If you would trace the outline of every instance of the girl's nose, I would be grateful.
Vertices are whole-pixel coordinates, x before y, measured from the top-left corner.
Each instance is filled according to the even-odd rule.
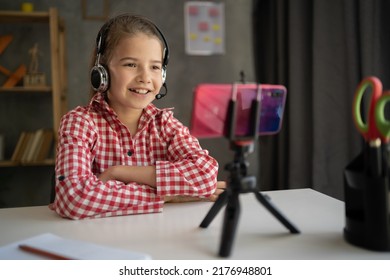
[[[140,67],[137,78],[138,82],[149,83],[151,81],[151,77],[150,72],[146,69],[141,69]]]

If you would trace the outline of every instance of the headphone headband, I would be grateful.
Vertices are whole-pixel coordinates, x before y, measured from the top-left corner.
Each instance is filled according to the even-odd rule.
[[[148,19],[144,17],[128,14],[122,14],[111,19],[102,26],[100,30],[96,39],[96,52],[97,58],[102,55],[105,49],[106,38],[109,32],[111,26],[114,22],[120,18],[129,17],[136,17],[145,21],[152,25],[160,36],[161,40],[162,40],[164,45],[163,56],[163,61],[162,63],[163,67],[167,67],[169,60],[169,47],[166,39],[162,32],[158,27],[158,26]]]
[[[102,92],[106,92],[109,87],[109,73],[107,68],[100,64],[100,58],[105,50],[106,46],[106,37],[107,37],[112,24],[117,20],[121,18],[132,17],[141,20],[150,24],[160,36],[160,37],[164,44],[163,56],[162,67],[162,75],[163,87],[166,91],[163,93],[159,92],[156,96],[156,99],[160,99],[167,94],[167,87],[165,82],[166,78],[166,72],[169,59],[169,47],[165,38],[162,32],[154,23],[147,19],[143,17],[129,14],[124,14],[113,18],[104,24],[101,28],[97,36],[96,41],[96,54],[95,63],[90,72],[92,88],[96,91]]]

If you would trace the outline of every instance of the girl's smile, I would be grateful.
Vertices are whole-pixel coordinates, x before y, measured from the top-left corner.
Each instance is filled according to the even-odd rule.
[[[133,88],[129,89],[129,91],[133,92],[138,94],[145,95],[150,92],[149,90],[145,89],[131,89]]]

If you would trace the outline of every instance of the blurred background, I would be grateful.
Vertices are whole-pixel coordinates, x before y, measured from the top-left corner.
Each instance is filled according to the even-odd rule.
[[[246,81],[267,84],[283,84],[288,91],[285,115],[281,132],[277,135],[260,137],[255,144],[255,151],[248,156],[249,173],[257,176],[259,186],[263,190],[273,190],[293,188],[312,188],[336,198],[343,199],[343,169],[361,150],[362,140],[354,128],[351,115],[352,99],[357,85],[363,77],[374,75],[381,79],[385,89],[390,87],[389,63],[390,23],[387,15],[390,11],[390,2],[382,0],[332,0],[328,1],[312,0],[249,0],[195,1],[199,3],[223,4],[222,25],[224,32],[222,39],[223,49],[206,55],[186,52],[185,5],[194,1],[174,0],[36,0],[32,2],[34,11],[47,11],[52,7],[56,7],[65,27],[65,59],[67,110],[88,103],[90,86],[89,77],[91,56],[98,30],[108,18],[126,12],[141,14],[155,22],[164,33],[170,48],[170,57],[167,74],[168,95],[154,104],[160,107],[174,107],[174,115],[186,125],[190,126],[193,103],[193,90],[199,83],[232,83],[239,80],[241,70],[245,73]],[[0,166],[0,207],[12,207],[49,204],[50,188],[53,165],[43,166]],[[21,126],[34,130],[41,126],[52,127],[51,98],[37,98],[33,95],[28,95],[22,100],[1,92],[0,97],[0,135],[4,135],[4,159],[11,157],[20,133]],[[0,35],[13,34],[13,40],[0,56],[0,65],[9,69],[30,61],[29,51],[35,42],[39,44],[39,68],[46,74],[50,85],[50,48],[47,23],[4,23],[0,18]],[[200,139],[202,147],[208,150],[220,163],[219,180],[226,180],[227,173],[223,167],[234,158],[228,140],[223,138]],[[20,11],[23,1],[0,0],[0,11]],[[3,74],[0,78],[1,85],[6,78]]]

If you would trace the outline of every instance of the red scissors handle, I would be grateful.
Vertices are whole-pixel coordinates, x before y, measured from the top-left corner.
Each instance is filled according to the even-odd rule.
[[[363,80],[359,84],[355,93],[353,105],[353,117],[357,130],[361,133],[365,140],[369,142],[379,138],[383,138],[376,124],[375,113],[376,105],[382,94],[382,83],[378,78],[374,77],[368,77]],[[366,121],[363,121],[361,111],[361,105],[364,93],[371,87],[371,96],[370,98]]]

